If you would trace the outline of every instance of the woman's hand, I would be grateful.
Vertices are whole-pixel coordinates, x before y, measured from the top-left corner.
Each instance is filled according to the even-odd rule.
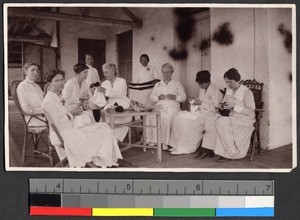
[[[95,87],[93,87],[91,88],[90,86],[89,91],[90,91],[92,95],[94,95]]]
[[[198,99],[194,100],[194,101],[192,105],[195,105],[193,106],[197,105],[201,105],[202,103],[203,102]]]
[[[226,102],[224,103],[223,104],[223,109],[233,110],[232,109],[234,108],[235,104],[232,102],[228,103]]]
[[[102,87],[98,87],[97,90],[100,92],[105,93],[106,91],[106,89]]]
[[[83,112],[83,107],[81,106],[79,106],[74,109],[69,112],[74,116],[81,115]]]
[[[158,100],[164,100],[166,98],[164,94],[162,94],[158,96]]]
[[[166,99],[171,100],[176,100],[176,97],[178,96],[171,94],[167,94],[166,97]]]

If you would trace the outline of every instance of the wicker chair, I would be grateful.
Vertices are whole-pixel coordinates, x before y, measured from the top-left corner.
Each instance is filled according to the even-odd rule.
[[[29,114],[23,111],[20,105],[16,90],[21,81],[13,81],[11,85],[11,94],[15,104],[19,111],[22,117],[22,120],[25,127],[24,136],[24,140],[22,150],[22,166],[25,166],[26,153],[31,142],[33,143],[33,154],[34,158],[37,156],[44,156],[48,158],[49,160],[50,165],[53,166],[53,158],[52,153],[53,149],[49,142],[42,136],[46,133],[48,133],[48,130],[47,121],[43,120],[44,119],[40,118],[45,116],[42,114]],[[29,123],[33,118],[45,122],[45,126],[33,126],[29,125]],[[46,152],[38,150],[38,146],[41,140],[42,140],[47,147],[48,149]],[[28,121],[25,120],[25,116],[29,116],[30,117]]]

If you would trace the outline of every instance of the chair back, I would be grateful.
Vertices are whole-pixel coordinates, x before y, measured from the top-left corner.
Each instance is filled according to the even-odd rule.
[[[242,80],[241,83],[242,84],[247,87],[253,92],[255,104],[256,105],[256,109],[263,109],[263,104],[262,99],[263,83],[261,83],[257,82],[254,78],[253,80],[247,79],[249,80]]]
[[[46,118],[48,122],[48,124],[53,130],[57,136],[59,140],[62,144],[63,146],[64,144],[64,142],[62,137],[56,126],[53,121],[53,120],[49,114],[50,113],[46,112],[44,113]]]
[[[50,84],[48,83],[46,83],[44,87],[43,93],[44,91],[44,95],[45,97],[47,93],[50,89]]]
[[[22,117],[22,120],[25,126],[27,126],[25,119],[25,115],[21,107],[17,94],[17,89],[18,85],[23,81],[17,80],[16,80],[11,83],[11,95],[17,108],[19,111]]]

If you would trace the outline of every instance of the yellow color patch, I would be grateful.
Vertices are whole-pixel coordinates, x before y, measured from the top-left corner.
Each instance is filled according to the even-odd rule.
[[[92,211],[92,216],[153,216],[154,214],[153,208],[93,208]]]

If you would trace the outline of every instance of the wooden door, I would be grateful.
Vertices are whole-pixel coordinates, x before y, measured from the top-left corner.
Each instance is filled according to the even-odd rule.
[[[117,35],[117,37],[118,65],[118,75],[123,78],[128,82],[132,82],[132,29],[128,31]]]
[[[106,41],[104,40],[90,39],[79,38],[78,41],[78,62],[84,62],[85,64],[85,54],[87,54],[87,53],[92,55],[94,60],[94,65],[92,66],[97,69],[99,74],[100,80],[104,79],[103,71],[102,70],[102,66],[106,61]]]

